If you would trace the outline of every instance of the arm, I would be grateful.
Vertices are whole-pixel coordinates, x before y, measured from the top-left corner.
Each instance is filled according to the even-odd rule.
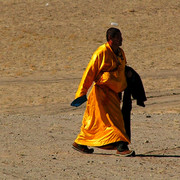
[[[76,93],[75,99],[71,104],[71,106],[75,106],[77,107],[79,106],[87,100],[87,99],[86,95],[88,90],[92,84],[95,79],[96,79],[97,75],[99,72],[99,66],[102,55],[95,52],[92,57],[84,73],[80,83],[78,89]]]
[[[77,98],[87,94],[87,92],[90,87],[95,79],[96,76],[98,71],[98,62],[99,58],[97,54],[95,53],[94,53],[86,69],[87,70],[85,70],[80,83],[77,91],[76,94],[75,98]]]

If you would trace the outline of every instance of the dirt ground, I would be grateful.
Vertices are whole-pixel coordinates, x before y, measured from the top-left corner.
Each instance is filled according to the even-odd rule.
[[[0,0],[0,133],[0,180],[22,179],[26,180],[45,179],[49,180],[62,179],[98,180],[121,179],[166,179],[179,179],[180,173],[180,66],[180,2],[176,0],[120,0],[85,0],[26,0]],[[85,108],[85,104],[77,108],[71,107],[70,104],[73,99],[83,73],[94,51],[101,45],[106,42],[105,36],[106,30],[110,27],[112,22],[119,23],[116,27],[121,29],[123,37],[123,47],[129,65],[135,69],[141,76],[146,91],[147,99],[145,108],[139,107],[133,100],[132,121],[132,141],[130,148],[136,151],[136,157],[126,158],[116,156],[114,151],[108,151],[96,149],[94,155],[86,155],[72,150],[71,145],[79,132],[83,115]]]

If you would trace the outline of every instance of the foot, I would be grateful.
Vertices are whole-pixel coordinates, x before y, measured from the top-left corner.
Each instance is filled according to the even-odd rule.
[[[72,145],[72,148],[80,152],[88,154],[92,154],[94,151],[94,149],[90,149],[85,145],[80,145],[74,142]]]
[[[116,155],[124,157],[134,157],[135,155],[135,151],[131,150],[126,150],[121,152],[117,150]]]

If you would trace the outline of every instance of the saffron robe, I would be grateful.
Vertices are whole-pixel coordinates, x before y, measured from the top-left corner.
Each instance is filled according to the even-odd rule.
[[[103,84],[103,81],[100,82],[99,80],[104,72],[108,72],[113,71],[115,68],[119,74],[121,78],[120,82],[122,87],[122,92],[127,86],[125,74],[125,69],[126,59],[123,50],[119,48],[120,57],[115,55],[110,46],[108,42],[98,48],[94,53],[84,73],[77,91],[76,94],[75,99],[86,95],[88,90],[91,86],[93,84],[91,91],[89,94],[85,111],[82,123],[81,130],[75,141],[78,144],[90,146],[103,146],[115,142],[122,141],[130,143],[129,137],[127,135],[125,129],[124,122],[122,114],[120,107],[120,99],[117,92],[115,92],[109,87]]]

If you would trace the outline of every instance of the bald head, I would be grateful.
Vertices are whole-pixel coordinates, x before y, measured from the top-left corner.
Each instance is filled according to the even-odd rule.
[[[122,35],[119,29],[115,28],[109,28],[106,33],[106,35],[107,41],[115,53],[119,47],[120,46],[122,45],[122,40],[123,42]]]
[[[120,33],[121,34],[120,30],[116,28],[112,28],[114,27],[110,28],[109,28],[106,33],[106,37],[107,41],[108,41],[113,38],[118,34]]]

